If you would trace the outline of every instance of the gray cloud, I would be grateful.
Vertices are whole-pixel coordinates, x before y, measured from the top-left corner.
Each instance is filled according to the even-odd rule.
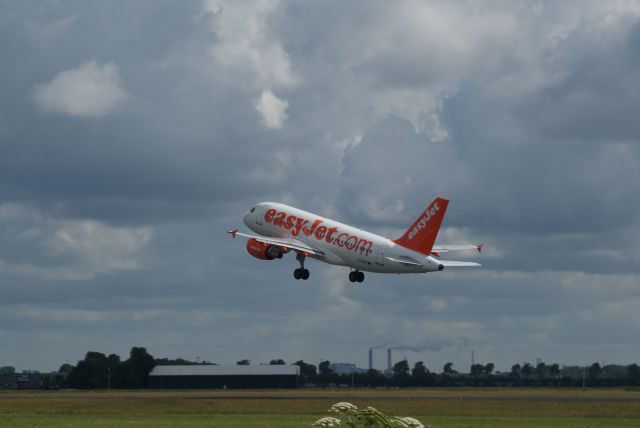
[[[562,363],[631,362],[640,350],[631,337],[638,320],[640,242],[637,95],[639,12],[633,4],[592,2],[484,3],[401,2],[392,4],[325,2],[303,4],[281,1],[258,7],[251,2],[84,2],[4,4],[0,22],[0,170],[0,278],[4,286],[0,318],[0,363],[48,370],[67,360],[74,362],[90,349],[125,354],[132,345],[146,345],[154,355],[231,362],[247,357],[258,363],[272,358],[351,361],[366,367],[369,346],[389,342],[411,346],[406,356],[438,371],[447,360],[466,371],[472,347],[479,362],[495,361],[499,369],[537,357]],[[311,280],[304,284],[292,280],[293,259],[267,263],[248,256],[241,241],[231,241],[224,231],[241,225],[241,213],[260,200],[279,200],[393,237],[401,233],[438,194],[451,200],[440,241],[486,243],[484,254],[464,255],[484,264],[480,270],[413,276],[368,275],[364,287],[351,287],[342,269],[310,261]],[[100,78],[95,97],[61,84],[87,68]],[[279,102],[255,104],[266,93],[272,93]],[[107,87],[127,96],[109,99]]]

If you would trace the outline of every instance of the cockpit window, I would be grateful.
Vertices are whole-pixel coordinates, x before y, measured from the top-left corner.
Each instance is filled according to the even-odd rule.
[[[255,211],[255,207],[253,207],[250,209],[250,213],[253,213]]]

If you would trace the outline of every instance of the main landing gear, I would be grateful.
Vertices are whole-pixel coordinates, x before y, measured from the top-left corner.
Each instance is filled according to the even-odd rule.
[[[304,264],[305,256],[303,253],[298,252],[296,256],[296,258],[300,263],[301,267],[296,269],[295,269],[293,274],[295,279],[297,280],[302,279],[302,280],[306,280],[309,278],[310,274],[309,270],[304,268]]]
[[[356,270],[355,271],[351,271],[349,274],[349,278],[350,282],[360,282],[360,283],[364,281],[364,273],[360,271]]]

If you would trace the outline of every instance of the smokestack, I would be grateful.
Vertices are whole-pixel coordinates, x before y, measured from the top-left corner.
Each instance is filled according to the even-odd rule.
[[[387,353],[387,370],[390,372],[392,368],[392,349],[390,348],[388,348]]]
[[[368,353],[369,361],[369,370],[372,370],[373,368],[373,349],[371,348],[369,348],[369,355]]]

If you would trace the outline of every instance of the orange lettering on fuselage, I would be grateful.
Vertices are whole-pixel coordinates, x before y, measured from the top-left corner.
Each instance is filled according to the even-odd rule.
[[[293,232],[292,230],[292,235],[294,236],[298,236],[300,232],[303,228],[308,222],[309,221],[301,218],[297,218],[295,226]],[[268,221],[265,216],[265,219],[268,223]]]
[[[286,217],[286,213],[284,212],[280,212],[279,214],[278,212],[273,220],[273,224],[281,227],[285,224],[284,223]],[[265,218],[266,220],[266,215]]]
[[[372,242],[347,233],[338,233],[338,227],[333,227],[329,228],[321,223],[324,221],[317,218],[309,228],[309,220],[290,215],[285,212],[279,212],[273,208],[266,211],[263,218],[266,222],[291,231],[292,236],[298,236],[301,232],[308,237],[312,236],[318,240],[322,240],[333,245],[366,255],[371,253],[373,244]]]

